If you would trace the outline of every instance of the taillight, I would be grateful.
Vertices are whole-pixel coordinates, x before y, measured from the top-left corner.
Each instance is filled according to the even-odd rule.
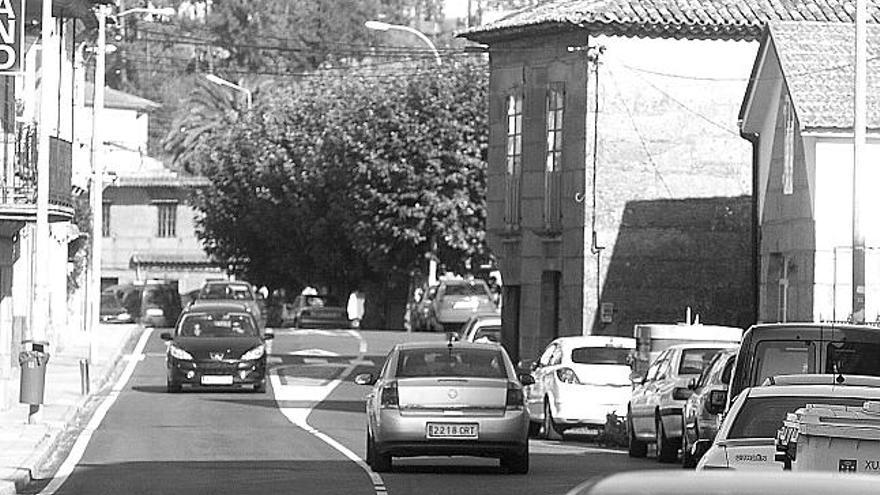
[[[380,407],[385,408],[399,408],[399,399],[397,383],[393,382],[386,385],[381,389],[380,398]]]
[[[564,383],[575,384],[581,384],[577,376],[573,370],[569,368],[560,368],[556,370],[556,375],[559,380]]]
[[[507,388],[506,401],[506,409],[511,410],[518,410],[524,408],[524,397],[522,389],[520,385],[509,381]]]

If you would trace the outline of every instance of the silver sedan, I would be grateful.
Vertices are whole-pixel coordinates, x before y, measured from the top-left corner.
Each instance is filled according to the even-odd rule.
[[[450,341],[446,343],[417,343],[399,344],[390,352],[379,375],[361,374],[355,378],[357,384],[374,386],[366,399],[367,423],[367,462],[375,472],[390,471],[393,457],[434,455],[496,457],[509,473],[526,474],[529,468],[528,428],[529,418],[524,406],[522,386],[534,382],[530,375],[517,375],[509,357],[503,348],[496,344],[479,344]]]

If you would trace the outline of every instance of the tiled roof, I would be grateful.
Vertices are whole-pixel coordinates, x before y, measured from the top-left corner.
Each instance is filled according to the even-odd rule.
[[[176,174],[158,175],[118,176],[112,187],[181,187],[186,188],[205,187],[211,184],[207,178],[199,176],[180,176]]]
[[[105,87],[105,98],[104,107],[109,108],[128,109],[144,111],[161,107],[159,103],[108,87]],[[86,106],[92,106],[94,98],[94,84],[88,81],[85,86],[85,102]]]
[[[481,42],[527,34],[556,33],[566,30],[586,29],[595,34],[641,37],[753,40],[759,39],[764,25],[770,21],[802,21],[853,22],[854,0],[555,0],[518,11],[499,20],[463,33],[462,37]],[[872,22],[880,22],[880,9],[871,8]]]
[[[203,252],[197,252],[133,252],[129,262],[132,267],[139,265],[150,265],[154,266],[173,265],[191,265],[212,266],[217,265]]]
[[[854,40],[854,26],[835,23],[814,23],[780,22],[769,25],[770,37],[778,55],[783,74],[790,93],[800,127],[806,129],[851,129],[853,122]],[[880,129],[880,26],[870,25],[868,29],[867,98],[867,127]]]

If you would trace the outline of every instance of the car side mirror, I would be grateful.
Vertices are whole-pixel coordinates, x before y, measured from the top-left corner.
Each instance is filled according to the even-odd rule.
[[[718,414],[723,413],[726,406],[727,398],[727,390],[712,390],[709,395],[709,399],[705,409],[711,414]]]
[[[688,383],[687,386],[688,389],[693,391],[697,389],[697,379],[695,378],[691,378]]]
[[[693,457],[697,459],[702,458],[712,445],[712,440],[704,439],[700,439],[695,442],[693,449]]]
[[[527,373],[524,373],[519,375],[519,379],[522,385],[527,386],[533,385],[535,384],[535,380],[533,376],[532,375]]]
[[[160,339],[164,340],[165,341],[171,341],[172,339],[171,333],[169,332],[162,332],[160,335]]]
[[[360,374],[355,377],[354,382],[359,385],[371,385],[375,384],[377,379],[373,374],[369,373],[363,373],[365,374]]]

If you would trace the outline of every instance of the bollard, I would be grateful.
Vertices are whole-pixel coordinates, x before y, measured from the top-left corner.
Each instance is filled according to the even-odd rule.
[[[81,395],[88,395],[90,392],[90,382],[89,363],[88,359],[79,359],[79,365],[81,381]]]

